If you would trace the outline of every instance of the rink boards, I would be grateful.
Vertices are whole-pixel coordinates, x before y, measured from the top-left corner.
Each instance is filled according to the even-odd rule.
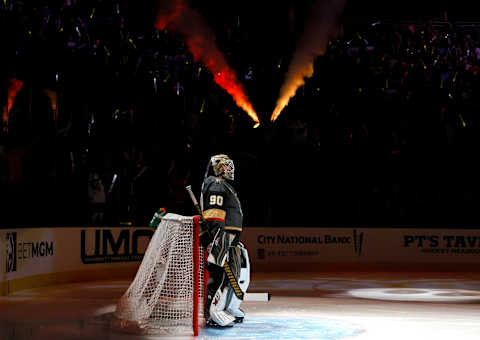
[[[1,265],[0,278],[0,295],[5,295],[25,288],[38,287],[56,283],[62,283],[104,279],[111,279],[133,277],[142,259],[150,239],[153,234],[153,229],[142,227],[88,227],[84,228],[29,228],[0,230],[0,261]]]
[[[243,240],[246,245],[252,262],[257,271],[300,271],[311,270],[315,271],[334,270],[395,270],[400,269],[429,271],[440,270],[446,270],[477,271],[477,265],[480,261],[480,231],[476,229],[367,228],[288,228],[250,228],[246,230]]]
[[[480,231],[473,229],[365,228],[327,228],[270,227],[266,228],[246,227],[241,238],[248,249],[253,273],[275,271],[380,270],[415,269],[424,271],[447,270],[477,271],[480,255]],[[18,290],[60,283],[122,278],[133,278],[154,231],[147,227],[120,227],[40,228],[29,228],[0,230],[0,295],[6,295]]]

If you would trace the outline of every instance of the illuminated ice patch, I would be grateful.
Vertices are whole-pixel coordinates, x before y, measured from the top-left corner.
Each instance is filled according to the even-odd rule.
[[[421,287],[422,288],[375,288],[353,289],[348,291],[348,295],[358,298],[382,300],[395,301],[406,301],[429,302],[452,302],[456,303],[467,302],[476,302],[480,301],[480,292],[478,291],[457,289],[429,289]]]
[[[230,328],[209,328],[201,329],[198,339],[306,339],[327,340],[340,339],[356,335],[364,331],[357,325],[341,321],[310,317],[302,318],[289,317],[285,318],[277,317],[247,317],[243,323],[237,324]]]

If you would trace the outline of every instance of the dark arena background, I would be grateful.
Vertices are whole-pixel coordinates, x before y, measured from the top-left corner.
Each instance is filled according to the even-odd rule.
[[[0,339],[155,339],[119,333],[108,327],[116,303],[134,277],[154,230],[148,225],[158,208],[189,217],[197,214],[184,186],[190,185],[198,198],[210,156],[225,152],[235,161],[235,186],[244,210],[243,238],[252,264],[249,292],[271,292],[270,302],[244,302],[245,322],[228,330],[201,329],[199,339],[450,339],[457,336],[467,340],[480,338],[480,256],[480,168],[478,158],[480,145],[480,57],[480,14],[472,1],[407,1],[304,0],[300,1],[134,0],[1,0],[0,11]]]

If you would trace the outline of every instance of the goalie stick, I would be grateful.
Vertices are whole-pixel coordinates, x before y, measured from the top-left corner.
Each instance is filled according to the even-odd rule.
[[[200,215],[200,219],[201,217],[202,221],[205,221],[203,214],[203,213],[197,200],[191,188],[191,185],[187,185],[189,186],[186,186],[186,190],[187,190],[192,201],[194,205],[197,210],[197,211]]]
[[[237,295],[237,291],[236,287],[240,290],[237,283],[235,278],[231,275],[227,275],[230,282],[234,288],[235,295],[244,301],[252,301],[263,302],[270,301],[271,295],[270,293],[246,293],[244,295],[242,291],[241,297]],[[192,201],[192,202],[200,215],[200,218],[204,221],[203,213],[197,200],[191,188],[191,185],[187,185],[186,188]],[[227,273],[231,271],[226,261],[225,264],[225,269]]]

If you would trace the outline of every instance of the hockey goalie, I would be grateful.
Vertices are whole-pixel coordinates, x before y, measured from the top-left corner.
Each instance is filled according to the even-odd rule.
[[[243,213],[237,193],[229,182],[234,180],[234,163],[227,155],[222,154],[211,157],[202,186],[201,201],[201,208],[204,221],[200,230],[200,241],[209,250],[206,266],[209,276],[207,284],[207,297],[205,307],[205,311],[207,326],[218,327],[230,327],[244,319],[244,312],[239,308],[242,302],[250,281],[250,265],[247,251],[240,241],[243,221]],[[208,176],[211,167],[214,175]]]
[[[240,241],[243,217],[240,202],[234,188],[226,181],[234,178],[234,163],[227,155],[217,155],[210,158],[201,194],[201,218],[186,217],[159,210],[154,216],[149,226],[156,228],[134,280],[118,303],[115,317],[124,331],[134,330],[149,334],[177,334],[186,333],[193,328],[194,334],[198,334],[198,324],[204,322],[209,327],[230,327],[244,319],[244,312],[239,308],[242,302],[250,281],[250,265],[247,251]],[[195,243],[195,225],[198,225],[199,244]],[[205,270],[208,272],[208,282],[203,287]],[[206,176],[212,167],[214,176]],[[205,262],[202,256],[207,250],[208,254]],[[195,256],[199,258],[195,266]],[[203,294],[206,289],[206,298]]]

